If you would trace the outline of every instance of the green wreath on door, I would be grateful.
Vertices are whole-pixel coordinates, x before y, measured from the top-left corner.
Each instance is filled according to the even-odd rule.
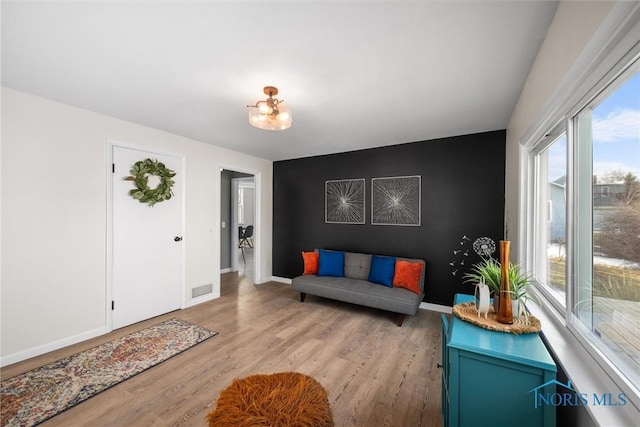
[[[175,183],[172,179],[176,174],[173,170],[168,169],[165,165],[157,160],[147,159],[136,162],[130,171],[131,175],[123,179],[133,181],[136,187],[128,192],[132,197],[142,203],[146,203],[153,207],[157,203],[170,199],[173,195],[172,188]],[[149,188],[148,179],[149,174],[160,178],[160,183],[154,188]]]

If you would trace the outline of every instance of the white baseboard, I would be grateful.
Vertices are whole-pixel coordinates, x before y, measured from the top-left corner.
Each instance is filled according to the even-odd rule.
[[[103,335],[112,331],[106,327],[102,327],[48,343],[35,347],[4,356],[0,358],[0,367],[6,366],[62,348]],[[220,297],[220,294],[211,293],[190,300],[186,302],[185,308],[197,305]]]
[[[292,283],[292,279],[276,276],[272,276],[271,279],[271,281],[273,281],[290,285]]]
[[[103,335],[112,331],[106,327],[102,327],[62,339],[8,355],[0,358],[0,366],[6,366],[59,349],[65,347],[93,338]]]
[[[228,273],[233,271],[230,267],[229,268],[225,268],[220,270],[220,274]]]
[[[453,313],[452,312],[452,307],[424,302],[422,302],[418,308],[422,309],[449,314]]]
[[[219,292],[215,293],[211,293],[207,294],[188,300],[185,305],[185,308],[191,307],[211,300],[216,299],[220,297],[220,293]]]

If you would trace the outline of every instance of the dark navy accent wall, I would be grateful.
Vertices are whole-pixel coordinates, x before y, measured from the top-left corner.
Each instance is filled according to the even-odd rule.
[[[461,277],[471,264],[480,260],[471,247],[477,237],[489,237],[497,242],[503,237],[506,130],[490,132],[321,156],[274,162],[273,275],[290,279],[301,274],[303,267],[301,251],[323,248],[425,259],[427,263],[425,301],[450,306],[455,293],[473,293],[472,285],[463,284]],[[371,178],[400,176],[421,175],[421,226],[393,226],[371,225]],[[366,182],[365,208],[366,225],[325,224],[325,180],[365,178]],[[462,256],[467,249],[469,257]]]

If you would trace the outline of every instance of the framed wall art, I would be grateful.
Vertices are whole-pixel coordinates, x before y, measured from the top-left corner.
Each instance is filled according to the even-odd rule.
[[[398,177],[372,178],[372,225],[380,225],[420,226],[421,216],[421,176],[401,176]]]
[[[365,179],[346,179],[344,180],[331,180],[325,182],[325,222],[339,224],[365,224]]]

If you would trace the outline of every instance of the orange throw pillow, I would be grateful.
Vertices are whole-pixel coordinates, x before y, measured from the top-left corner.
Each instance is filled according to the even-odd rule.
[[[401,287],[409,290],[419,295],[420,295],[420,278],[422,273],[423,263],[412,263],[407,261],[397,260],[395,266],[395,271],[393,281],[393,287]]]
[[[303,275],[314,275],[318,273],[319,259],[319,253],[314,251],[312,252],[304,252],[303,250],[302,255],[304,263],[304,268]]]

